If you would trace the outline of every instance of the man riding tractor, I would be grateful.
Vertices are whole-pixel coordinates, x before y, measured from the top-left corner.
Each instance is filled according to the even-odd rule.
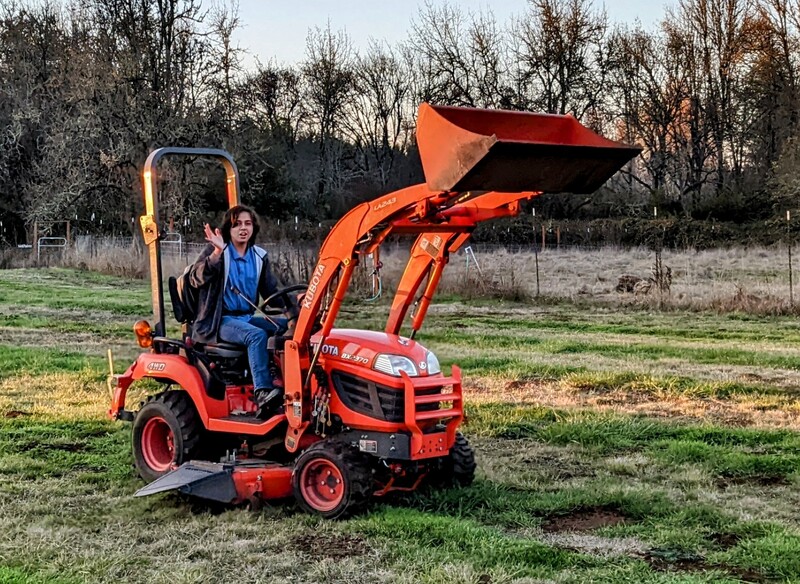
[[[173,490],[228,503],[252,503],[294,496],[303,509],[328,517],[340,517],[391,491],[413,491],[423,484],[470,484],[476,467],[472,450],[459,430],[463,417],[461,371],[455,364],[446,376],[433,352],[415,340],[451,253],[458,251],[481,221],[519,214],[523,202],[543,192],[592,193],[640,150],[602,138],[569,116],[420,105],[416,136],[426,181],[356,206],[339,220],[324,242],[307,286],[276,290],[263,304],[277,300],[297,324],[283,335],[280,329],[267,341],[267,363],[273,388],[279,388],[283,407],[259,409],[256,390],[268,384],[245,354],[242,338],[225,332],[225,318],[239,307],[238,297],[254,303],[255,290],[223,291],[220,338],[208,337],[197,343],[193,329],[204,325],[198,318],[198,297],[205,280],[170,279],[173,314],[183,326],[181,337],[167,336],[161,280],[157,163],[166,154],[217,158],[226,169],[228,205],[231,210],[239,205],[238,174],[231,156],[219,150],[165,148],[152,152],[145,165],[143,179],[146,210],[140,221],[149,250],[155,327],[141,321],[134,329],[140,344],[148,349],[121,375],[113,377],[115,388],[110,416],[134,422],[133,447],[139,473],[149,483],[137,495]],[[387,236],[412,233],[417,236],[382,332],[333,327],[357,264],[371,257],[377,262],[378,249]],[[146,378],[163,384],[163,391],[151,396],[137,414],[125,408],[127,390],[134,381]],[[408,335],[399,334],[411,305],[415,306]],[[223,253],[213,232],[210,255]],[[298,291],[305,293],[296,305]]]

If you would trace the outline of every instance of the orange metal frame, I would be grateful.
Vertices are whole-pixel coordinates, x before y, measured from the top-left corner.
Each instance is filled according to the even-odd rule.
[[[410,307],[424,284],[411,325],[411,337],[420,329],[450,254],[459,249],[479,222],[519,214],[521,202],[540,194],[528,189],[556,192],[592,192],[640,150],[604,139],[567,116],[440,107],[421,104],[416,135],[427,182],[395,191],[353,208],[335,225],[323,244],[309,282],[292,338],[286,342],[281,360],[287,413],[256,423],[229,418],[231,399],[216,400],[207,396],[197,370],[182,356],[157,353],[144,354],[119,378],[109,415],[119,418],[124,410],[126,390],[135,379],[150,377],[180,384],[191,396],[205,427],[213,431],[265,435],[287,422],[285,447],[293,453],[305,443],[311,419],[312,398],[320,389],[312,369],[323,359],[320,352],[331,332],[357,264],[363,257],[377,252],[381,243],[391,234],[417,234],[411,255],[393,301],[384,332],[397,336]],[[405,393],[403,424],[389,424],[349,410],[331,391],[331,407],[350,428],[383,431],[410,430],[412,459],[442,456],[451,448],[463,413],[460,370],[455,365],[449,378],[439,374],[412,378],[406,375],[388,384]],[[171,154],[212,157],[222,162],[226,170],[229,207],[239,203],[238,174],[230,155],[220,150],[169,148],[154,151],[146,162],[143,177],[146,213],[140,220],[150,254],[153,308],[157,321],[156,335],[164,335],[164,310],[159,247],[156,164],[163,156]],[[337,362],[336,369],[353,369],[359,376],[387,385],[385,374]],[[449,404],[442,410],[417,412],[417,406],[434,402]],[[425,433],[440,421],[446,424],[443,432]],[[440,388],[431,396],[419,390]]]

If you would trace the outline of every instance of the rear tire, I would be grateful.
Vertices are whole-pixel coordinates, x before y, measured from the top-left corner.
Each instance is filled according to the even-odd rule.
[[[474,481],[476,466],[474,451],[463,434],[458,431],[454,444],[447,456],[439,459],[438,466],[430,471],[429,480],[430,485],[445,487],[454,486],[469,486]]]
[[[198,456],[202,427],[194,405],[186,391],[166,391],[148,398],[135,417],[133,425],[133,453],[135,466],[139,475],[144,481],[149,483],[169,472],[172,468]]]
[[[329,519],[342,518],[356,513],[364,508],[372,495],[374,487],[371,459],[348,446],[332,440],[325,440],[312,445],[296,460],[292,475],[292,487],[295,498],[303,510]]]

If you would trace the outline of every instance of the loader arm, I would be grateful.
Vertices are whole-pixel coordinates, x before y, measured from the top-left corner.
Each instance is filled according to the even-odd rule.
[[[424,184],[419,184],[389,194],[354,208],[339,221],[324,242],[300,307],[300,312],[293,337],[285,346],[284,376],[287,404],[286,414],[289,425],[286,443],[287,450],[294,451],[299,443],[299,439],[309,422],[308,406],[312,384],[316,382],[311,374],[316,357],[310,354],[310,340],[313,331],[320,336],[315,346],[319,350],[332,329],[354,271],[361,257],[371,253],[391,232],[419,233],[437,229],[452,229],[451,222],[463,223],[463,217],[445,215],[455,201],[462,203],[477,194],[441,191],[432,191]],[[317,322],[321,323],[321,330],[314,331]]]
[[[453,206],[441,215],[460,218],[459,230],[425,232],[418,237],[412,248],[409,260],[397,288],[385,329],[387,333],[398,334],[408,311],[423,281],[427,282],[425,288],[417,303],[412,322],[410,338],[414,338],[417,332],[421,328],[434,293],[438,285],[450,254],[458,251],[467,240],[478,223],[497,218],[519,215],[521,201],[529,200],[541,193],[506,193],[488,192]]]
[[[423,103],[419,110],[416,135],[426,183],[402,189],[357,206],[340,219],[323,243],[302,304],[293,337],[285,346],[284,376],[287,422],[286,448],[294,453],[311,418],[309,404],[316,360],[333,326],[359,258],[375,251],[383,240],[392,234],[420,234],[385,330],[398,331],[414,295],[428,274],[428,281],[412,327],[415,332],[421,325],[449,253],[461,246],[477,223],[494,218],[518,214],[520,202],[542,192],[593,192],[642,149],[601,138],[570,116],[433,106]],[[426,250],[437,236],[442,244],[434,251]],[[314,345],[310,344],[312,332],[317,332]],[[320,331],[313,330],[319,321]]]

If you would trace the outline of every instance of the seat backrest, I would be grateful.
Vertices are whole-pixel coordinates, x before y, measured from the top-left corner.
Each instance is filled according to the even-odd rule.
[[[192,286],[189,279],[189,273],[192,266],[188,266],[180,276],[176,277],[170,277],[168,280],[168,286],[174,315],[177,321],[183,324],[189,324],[193,322],[197,315],[198,302],[199,298],[197,289]]]

